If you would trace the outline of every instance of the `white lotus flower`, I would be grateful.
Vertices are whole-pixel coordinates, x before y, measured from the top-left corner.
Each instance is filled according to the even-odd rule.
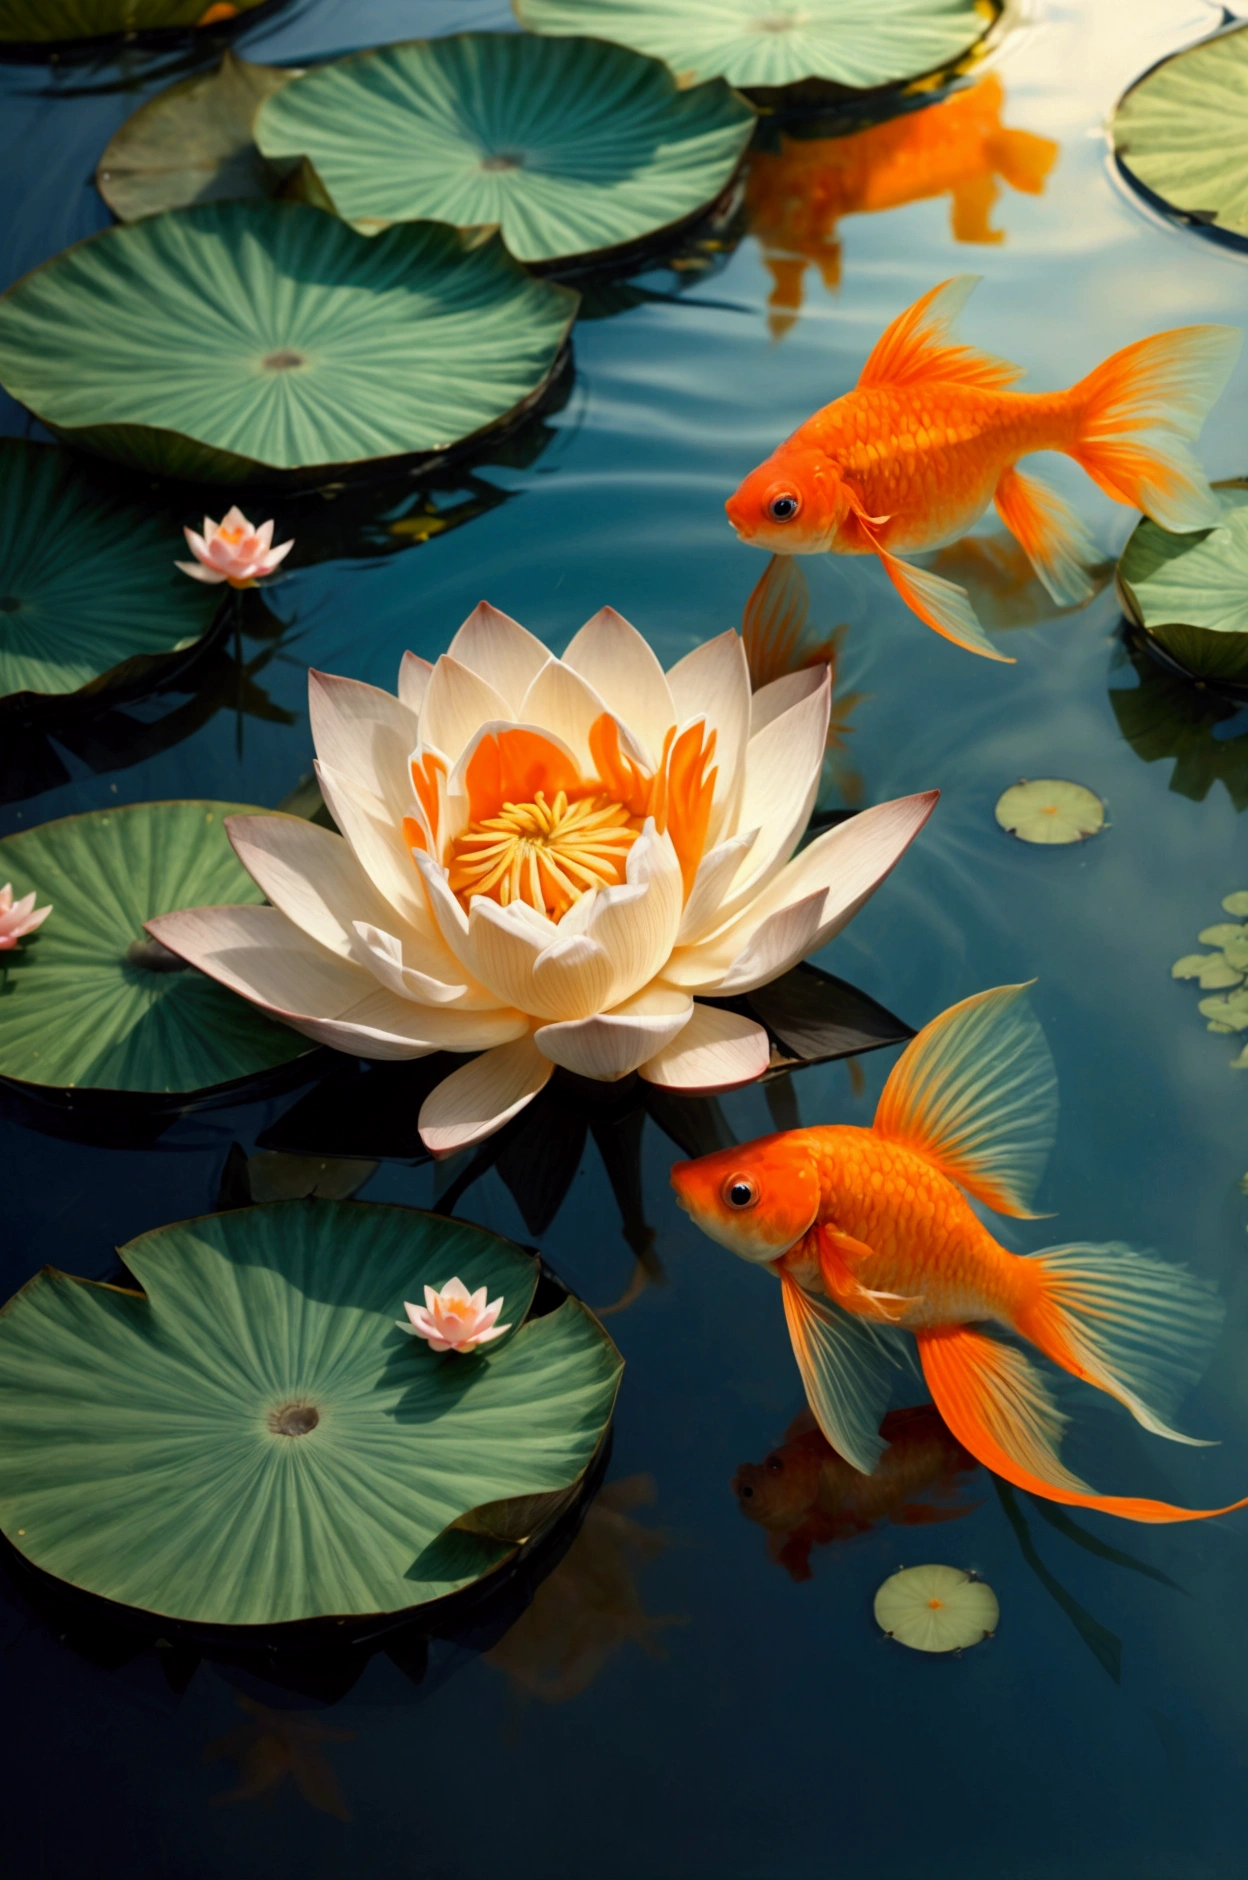
[[[516,622],[482,603],[435,665],[406,654],[397,697],[366,684],[312,672],[309,693],[320,786],[341,835],[289,815],[235,816],[226,825],[239,858],[273,905],[190,909],[148,923],[161,943],[264,1010],[324,1044],[367,1058],[410,1058],[440,1050],[482,1054],[451,1073],[423,1102],[418,1129],[436,1155],[486,1138],[537,1096],[557,1067],[607,1082],[636,1071],[654,1083],[700,1093],[754,1080],[768,1066],[768,1037],[756,1022],[698,998],[744,993],[777,977],[838,933],[889,872],[933,808],[935,792],[880,805],[837,825],[793,857],[816,797],[828,723],[831,687],[826,666],[784,677],[751,696],[743,641],[731,631],[696,648],[665,674],[643,637],[611,608],[588,621],[559,660]]]
[[[252,524],[237,506],[232,506],[219,524],[205,516],[202,535],[187,527],[182,531],[195,559],[191,562],[175,562],[175,566],[190,577],[209,584],[228,584],[234,588],[250,588],[261,578],[272,574],[294,546],[293,538],[273,548],[274,523],[271,519],[257,526]]]

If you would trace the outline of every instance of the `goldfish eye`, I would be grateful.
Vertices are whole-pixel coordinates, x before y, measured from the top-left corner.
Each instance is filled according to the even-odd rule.
[[[771,498],[768,504],[768,514],[774,521],[785,522],[794,518],[800,509],[800,499],[796,494],[785,492]]]
[[[734,1174],[725,1181],[722,1191],[724,1201],[730,1208],[740,1211],[756,1205],[759,1199],[759,1191],[757,1183],[746,1174]]]
[[[782,1473],[784,1469],[784,1464],[783,1459],[779,1456],[774,1454],[767,1459],[766,1467],[769,1472],[775,1474]]]

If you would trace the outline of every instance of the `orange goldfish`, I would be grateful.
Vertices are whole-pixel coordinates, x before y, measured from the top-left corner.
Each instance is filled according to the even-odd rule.
[[[1064,393],[1023,394],[1007,390],[1022,374],[1018,367],[950,339],[950,329],[978,278],[963,274],[931,290],[891,323],[873,349],[853,390],[821,409],[748,476],[725,505],[729,519],[741,539],[777,554],[876,554],[906,606],[944,637],[987,658],[1004,659],[988,639],[965,590],[903,557],[940,547],[963,535],[993,501],[1003,523],[1022,545],[1051,595],[1061,604],[1079,604],[1094,591],[1086,569],[1097,553],[1082,520],[1054,489],[1016,468],[1020,458],[1044,449],[1070,454],[1112,500],[1140,509],[1166,530],[1184,532],[1216,526],[1222,511],[1190,447],[1234,366],[1242,336],[1237,329],[1213,324],[1180,328],[1134,342]]]
[[[810,1406],[829,1443],[858,1470],[870,1474],[883,1452],[879,1424],[906,1341],[913,1337],[930,1395],[953,1436],[985,1466],[1015,1485],[1052,1500],[1152,1523],[1204,1518],[1248,1505],[1248,1498],[1214,1510],[1189,1510],[1151,1499],[1098,1495],[1063,1465],[1057,1447],[1063,1422],[1043,1376],[1021,1349],[991,1334],[993,1324],[1040,1350],[1052,1363],[1119,1400],[1145,1429],[1179,1442],[1192,1442],[1164,1420],[1198,1373],[1223,1314],[1213,1288],[1185,1271],[1119,1244],[1060,1246],[1022,1257],[1001,1246],[971,1207],[968,1195],[1000,1213],[1025,1218],[1056,1130],[1056,1081],[1051,1056],[1020,985],[978,993],[940,1015],[913,1039],[887,1079],[871,1128],[831,1126],[790,1130],[674,1166],[671,1177],[680,1204],[712,1239],[779,1277],[788,1328]]]
[[[769,330],[777,340],[794,324],[802,303],[803,276],[813,262],[829,290],[839,286],[841,249],[835,230],[840,216],[877,212],[948,194],[953,238],[963,243],[998,244],[1005,235],[990,225],[1000,176],[1016,190],[1039,195],[1058,155],[1058,145],[1050,139],[1001,125],[1006,92],[995,74],[947,98],[848,135],[814,139],[781,138],[778,151],[758,150],[751,155],[745,202],[750,231],[758,240],[774,285],[769,301]]]
[[[732,1482],[743,1514],[767,1529],[771,1556],[798,1581],[812,1578],[809,1558],[812,1547],[852,1537],[888,1520],[901,1527],[960,1519],[977,1504],[956,1499],[958,1476],[977,1469],[977,1463],[952,1436],[931,1404],[892,1409],[882,1420],[878,1434],[887,1446],[870,1476],[858,1472],[832,1449],[808,1409],[793,1420],[784,1442],[759,1465],[741,1464]]]

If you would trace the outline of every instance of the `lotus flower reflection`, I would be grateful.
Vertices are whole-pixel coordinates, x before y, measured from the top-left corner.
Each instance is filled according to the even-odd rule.
[[[273,573],[294,545],[293,538],[275,548],[271,544],[275,524],[271,519],[256,527],[234,505],[219,524],[205,516],[202,535],[188,528],[183,531],[188,545],[196,559],[192,562],[176,562],[178,569],[192,578],[208,584],[226,583],[235,588],[251,587],[259,579]]]
[[[502,1336],[511,1326],[495,1324],[504,1302],[501,1296],[487,1305],[487,1289],[482,1287],[472,1294],[458,1277],[453,1277],[439,1289],[424,1286],[425,1307],[404,1301],[407,1321],[396,1321],[401,1329],[428,1342],[433,1352],[444,1353],[450,1349],[466,1355],[482,1344]]]
[[[823,834],[794,858],[818,789],[831,700],[826,666],[781,678],[752,695],[742,640],[730,631],[698,647],[665,674],[643,637],[611,608],[588,621],[559,660],[516,622],[482,603],[435,665],[406,654],[397,697],[369,685],[312,672],[309,696],[320,786],[341,835],[287,815],[232,817],[226,825],[239,858],[273,905],[190,909],[152,920],[148,931],[194,965],[315,1040],[366,1058],[415,1057],[438,1050],[483,1054],[451,1073],[423,1102],[418,1129],[435,1155],[484,1139],[538,1095],[558,1065],[588,1078],[613,1081],[636,1071],[653,1083],[702,1092],[756,1079],[770,1059],[765,1030],[742,1014],[698,1001],[744,993],[779,976],[838,932],[886,876],[932,810],[934,792],[879,805]]]
[[[14,902],[11,883],[6,883],[0,890],[0,951],[14,950],[21,939],[38,929],[52,911],[51,904],[35,908],[36,894],[32,892]]]

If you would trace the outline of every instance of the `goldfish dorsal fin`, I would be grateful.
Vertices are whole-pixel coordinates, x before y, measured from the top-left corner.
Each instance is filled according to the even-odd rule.
[[[857,388],[910,385],[926,381],[963,384],[986,390],[1003,390],[1024,376],[1022,368],[972,347],[950,342],[950,329],[981,277],[964,273],[930,290],[889,324],[871,352],[859,378]]]
[[[894,1370],[901,1360],[893,1357],[890,1343],[898,1334],[871,1326],[823,1298],[812,1295],[781,1268],[783,1304],[792,1345],[811,1410],[830,1445],[859,1472],[871,1474],[886,1446],[878,1428],[891,1396]]]
[[[878,1134],[918,1152],[944,1174],[999,1213],[1036,1219],[1029,1208],[1056,1134],[1057,1104],[1056,1076],[1051,1053],[1026,998],[1026,985],[998,987],[972,996],[945,1011],[917,1034],[892,1070],[880,1098],[873,1125]]]
[[[1158,1524],[1208,1518],[1245,1506],[1243,1501],[1218,1509],[1193,1510],[1148,1498],[1099,1495],[1062,1465],[1057,1446],[1064,1423],[1041,1375],[1023,1352],[971,1327],[960,1326],[916,1333],[923,1373],[937,1408],[954,1437],[989,1470],[1016,1486],[1058,1503],[1089,1508],[1140,1522]]]

